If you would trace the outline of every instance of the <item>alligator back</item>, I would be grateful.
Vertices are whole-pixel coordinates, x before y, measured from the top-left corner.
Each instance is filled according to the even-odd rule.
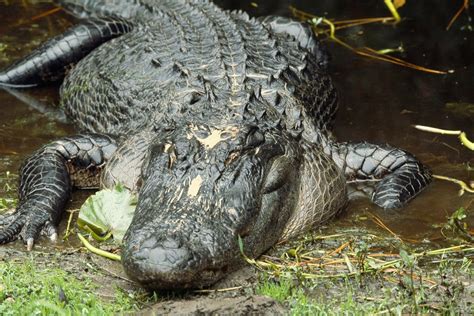
[[[304,132],[310,137],[330,124],[336,108],[336,96],[329,78],[317,63],[315,55],[299,47],[299,42],[287,34],[276,33],[245,13],[224,11],[207,1],[146,1],[147,7],[140,1],[130,1],[130,7],[125,16],[134,14],[141,17],[133,31],[101,46],[80,62],[66,79],[61,89],[62,103],[69,116],[84,130],[122,135],[146,128],[152,128],[164,121],[196,123],[214,121],[223,126],[234,123],[256,124],[282,128],[297,136]],[[116,14],[94,8],[92,2],[84,1],[82,7],[97,15]]]

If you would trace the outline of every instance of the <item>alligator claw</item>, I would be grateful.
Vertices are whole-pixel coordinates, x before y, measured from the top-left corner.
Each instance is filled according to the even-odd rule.
[[[33,247],[34,243],[34,239],[32,238],[28,238],[26,242],[27,247],[27,251],[31,251]]]
[[[52,223],[48,221],[45,225],[42,231],[50,240],[51,242],[56,243],[58,239],[58,234],[57,229]]]
[[[53,234],[49,236],[50,241],[54,243],[56,243],[58,240],[58,233],[54,232],[56,233],[53,233]]]
[[[20,208],[14,213],[0,217],[0,244],[4,244],[20,238],[25,242],[28,251],[32,250],[34,244],[41,232],[49,237],[54,243],[57,239],[58,234],[56,229],[49,219],[48,214],[40,209],[26,211],[24,208]]]

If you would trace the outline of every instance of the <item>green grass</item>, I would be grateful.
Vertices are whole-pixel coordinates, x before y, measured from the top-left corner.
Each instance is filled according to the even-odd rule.
[[[467,215],[464,209],[460,208],[448,217],[447,223],[441,227],[445,239],[430,243],[425,242],[408,243],[395,236],[363,229],[333,227],[333,229],[321,229],[325,234],[308,234],[299,240],[291,242],[256,260],[246,257],[247,262],[255,267],[260,271],[258,284],[255,288],[255,293],[272,297],[287,307],[292,315],[343,315],[387,314],[393,315],[412,314],[474,314],[474,271],[473,267],[474,247],[471,231],[466,221]]]
[[[315,266],[311,267],[304,263],[303,256],[287,260],[288,251],[281,253],[279,259],[274,259],[279,265],[260,265],[259,283],[255,288],[255,294],[270,296],[289,308],[291,315],[341,315],[388,314],[392,315],[413,314],[470,314],[474,313],[473,296],[474,270],[472,266],[472,249],[462,254],[441,255],[437,257],[420,257],[418,252],[411,252],[402,248],[398,251],[400,259],[388,269],[364,273],[344,273],[339,267],[337,272],[331,267]],[[349,251],[345,253],[334,255],[331,260],[348,255]],[[358,241],[352,241],[353,249],[357,248]],[[369,244],[369,248],[377,246]],[[308,269],[314,270],[313,275]],[[318,262],[315,258],[312,262]]]
[[[36,268],[32,260],[21,263],[0,262],[0,315],[96,315],[111,314],[128,311],[133,311],[138,307],[135,298],[117,289],[113,300],[108,302],[98,296],[95,291],[99,287],[88,279],[80,280],[64,271],[57,268]]]
[[[255,294],[269,296],[282,303],[289,308],[291,315],[351,315],[382,314],[398,315],[407,314],[428,314],[432,313],[455,314],[472,313],[474,308],[461,297],[465,289],[459,284],[442,284],[444,294],[436,290],[430,290],[425,287],[415,283],[414,287],[410,287],[411,280],[401,280],[399,284],[384,284],[379,280],[368,277],[363,277],[358,280],[322,280],[307,282],[303,285],[297,285],[287,286],[293,282],[294,278],[290,276],[285,276],[276,281],[265,276],[255,290]],[[380,285],[374,287],[374,283]],[[473,295],[468,293],[464,295]]]

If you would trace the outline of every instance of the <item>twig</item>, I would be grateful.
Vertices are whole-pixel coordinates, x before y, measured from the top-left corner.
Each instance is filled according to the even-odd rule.
[[[243,286],[235,286],[237,287],[233,287],[218,289],[210,289],[196,290],[193,292],[198,293],[209,293],[220,292],[224,292],[235,291],[243,288]]]
[[[93,246],[79,233],[77,234],[80,240],[89,251],[98,255],[117,261],[121,261],[121,257],[118,255],[102,250]]]
[[[433,178],[441,180],[443,180],[451,182],[458,184],[461,188],[459,191],[459,196],[462,196],[465,192],[474,193],[474,188],[473,188],[468,185],[463,181],[457,179],[439,175],[433,175]]]
[[[447,130],[428,126],[420,125],[414,125],[413,127],[419,130],[423,131],[428,132],[445,135],[453,135],[458,136],[461,142],[461,144],[471,150],[474,150],[474,142],[470,141],[467,137],[466,133],[460,130]]]
[[[66,229],[65,233],[63,237],[63,240],[65,240],[70,236],[71,232],[70,228],[74,214],[75,213],[78,211],[77,208],[76,210],[72,210],[69,212],[70,214],[68,218],[67,226]]]

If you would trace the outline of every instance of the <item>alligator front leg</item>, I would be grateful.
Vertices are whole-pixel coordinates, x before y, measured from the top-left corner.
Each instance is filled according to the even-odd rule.
[[[64,75],[67,69],[87,55],[88,53],[101,44],[113,38],[130,31],[132,27],[131,23],[119,18],[98,18],[85,21],[71,28],[64,33],[46,42],[34,51],[5,70],[0,73],[0,86],[12,87],[17,88],[35,86],[42,83],[60,80]]]
[[[117,147],[115,140],[105,135],[91,134],[64,138],[47,145],[37,151],[25,162],[20,171],[19,204],[17,209],[13,214],[0,216],[0,225],[4,227],[0,231],[0,244],[7,243],[21,236],[27,245],[28,249],[32,248],[34,242],[42,230],[52,239],[57,238],[56,228],[66,204],[69,199],[72,186],[97,186],[99,181],[97,176],[102,168],[115,151]]]
[[[338,166],[344,171],[347,180],[364,181],[376,181],[375,187],[371,197],[372,201],[379,206],[386,209],[400,208],[424,189],[431,181],[431,173],[429,169],[420,162],[411,154],[403,150],[385,145],[377,145],[363,142],[361,143],[339,143],[331,146],[329,153]]]

